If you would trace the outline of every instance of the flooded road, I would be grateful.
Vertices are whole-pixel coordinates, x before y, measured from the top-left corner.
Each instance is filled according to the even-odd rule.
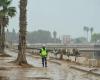
[[[55,61],[57,60],[48,60],[48,66],[47,68],[43,68],[41,63],[41,59],[38,57],[39,58],[31,56],[28,55],[27,58],[28,63],[33,65],[35,67],[31,68],[21,68],[20,66],[14,65],[10,63],[6,63],[12,60],[14,60],[14,59],[17,55],[17,54],[13,52],[7,51],[8,53],[12,55],[13,53],[13,57],[9,58],[0,58],[0,80],[100,80],[100,76],[95,76],[91,74],[84,72],[83,72],[70,68],[70,64],[68,63],[66,63],[62,61],[59,61],[63,64],[57,64],[59,63]]]

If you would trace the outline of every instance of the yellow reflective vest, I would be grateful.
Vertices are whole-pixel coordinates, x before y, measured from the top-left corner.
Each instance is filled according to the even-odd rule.
[[[42,56],[40,57],[47,57],[48,54],[46,48],[44,50],[42,47],[41,51],[40,55]]]

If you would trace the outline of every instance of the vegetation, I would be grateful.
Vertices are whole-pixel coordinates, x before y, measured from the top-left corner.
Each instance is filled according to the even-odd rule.
[[[91,37],[92,40],[93,29],[94,30],[92,26],[90,29]]]
[[[86,26],[84,26],[83,30],[84,28],[84,32],[85,30],[87,34],[87,42],[88,40],[88,36],[89,28]]]
[[[87,42],[87,39],[84,37],[79,37],[75,39],[74,38],[74,43],[83,43]]]
[[[100,42],[100,33],[94,33],[92,36],[91,42]]]
[[[28,32],[27,33],[27,43],[48,43],[46,42],[51,43],[55,43],[55,40],[52,36],[53,32],[52,35],[49,31],[41,30],[36,30],[38,31]],[[14,29],[13,28],[12,32],[7,31],[6,34],[7,38],[6,36],[7,40],[7,42],[12,43],[18,43],[18,39],[20,39],[18,37],[19,33],[16,33]],[[56,38],[56,43],[60,43],[61,42],[60,39]]]
[[[5,43],[4,45],[5,41],[5,26],[6,28],[9,23],[9,19],[10,17],[14,17],[16,13],[16,11],[15,7],[11,6],[10,7],[12,0],[0,0],[0,52],[3,53],[4,53]]]
[[[92,40],[93,29],[94,31],[93,27],[90,28],[86,26],[85,27],[84,25],[83,30],[86,31],[87,35],[87,42],[89,37],[88,33],[90,30],[91,38]]]

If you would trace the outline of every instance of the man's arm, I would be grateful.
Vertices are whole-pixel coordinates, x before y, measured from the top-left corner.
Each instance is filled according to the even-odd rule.
[[[48,50],[46,50],[47,55],[48,57]]]

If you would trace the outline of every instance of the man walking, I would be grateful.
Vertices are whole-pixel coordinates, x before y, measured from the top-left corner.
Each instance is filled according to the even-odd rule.
[[[40,55],[42,59],[42,64],[44,68],[44,66],[47,67],[47,58],[48,54],[47,50],[44,45],[43,45],[40,51]]]

